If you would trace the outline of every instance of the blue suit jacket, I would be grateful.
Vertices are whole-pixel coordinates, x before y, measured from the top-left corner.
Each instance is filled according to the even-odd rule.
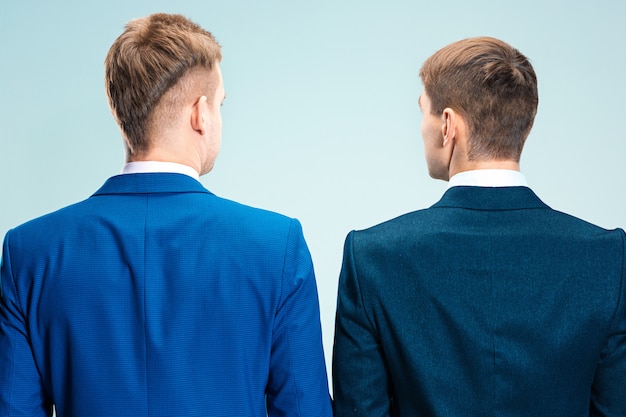
[[[27,223],[7,233],[4,243],[1,275],[0,334],[0,416],[48,416],[54,402],[58,416],[266,416],[282,416],[327,416],[331,414],[321,337],[317,291],[310,255],[297,220],[218,198],[193,179],[181,174],[154,173],[113,176],[89,199]]]
[[[547,207],[526,187],[489,188],[453,187],[431,208],[408,214],[364,231],[352,232],[346,240],[343,265],[340,278],[333,365],[335,416],[345,416],[522,416],[533,417],[626,416],[626,291],[625,236],[622,230],[608,231]]]

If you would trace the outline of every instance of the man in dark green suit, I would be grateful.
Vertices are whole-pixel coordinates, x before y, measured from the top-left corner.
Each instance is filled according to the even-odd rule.
[[[448,45],[427,59],[419,73],[425,87],[419,101],[423,113],[422,133],[430,176],[450,182],[450,187],[439,202],[427,209],[410,213],[363,231],[350,232],[346,240],[339,286],[333,366],[335,416],[557,416],[626,416],[626,292],[625,235],[623,230],[606,230],[547,207],[528,187],[519,169],[519,158],[536,113],[538,101],[536,75],[527,58],[506,43],[492,38],[471,38]]]

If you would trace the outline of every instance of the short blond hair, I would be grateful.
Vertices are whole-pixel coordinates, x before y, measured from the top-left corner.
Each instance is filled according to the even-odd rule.
[[[221,48],[211,33],[181,15],[159,13],[130,21],[125,27],[125,31],[115,40],[109,51],[105,60],[105,86],[110,108],[123,134],[129,155],[139,155],[148,151],[150,144],[147,134],[151,117],[161,98],[187,74],[194,68],[203,68],[211,71],[221,59]]]
[[[425,61],[420,72],[425,91],[431,102],[432,114],[441,114],[445,108],[452,108],[464,116],[468,123],[470,132],[468,158],[473,159],[511,159],[519,161],[524,143],[532,127],[538,106],[538,95],[536,74],[528,59],[516,49],[498,39],[487,37],[476,37],[455,42],[439,50]]]

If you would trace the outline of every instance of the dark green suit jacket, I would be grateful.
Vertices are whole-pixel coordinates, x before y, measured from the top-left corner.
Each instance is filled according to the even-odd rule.
[[[609,231],[549,208],[527,187],[484,188],[480,187],[453,187],[431,208],[410,213],[363,231],[351,232],[346,241],[339,287],[333,366],[335,416],[527,416],[531,417],[626,416],[626,306],[625,237],[623,229]]]

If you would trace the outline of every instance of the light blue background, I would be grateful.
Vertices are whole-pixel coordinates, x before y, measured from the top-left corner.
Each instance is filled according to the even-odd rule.
[[[344,237],[349,230],[366,227],[411,210],[424,208],[437,201],[447,184],[428,179],[419,131],[420,115],[416,100],[421,92],[418,69],[431,53],[454,40],[479,35],[496,36],[514,45],[530,58],[539,77],[540,109],[522,159],[522,169],[533,189],[551,206],[608,228],[625,226],[626,145],[623,124],[626,120],[626,0],[601,0],[596,2],[529,0],[523,2],[450,0],[446,1],[210,1],[136,1],[124,0],[86,1],[0,0],[0,179],[1,183],[0,234],[31,218],[90,196],[108,177],[120,171],[124,156],[121,137],[107,106],[103,84],[103,61],[108,49],[129,19],[160,11],[182,13],[214,33],[224,48],[222,70],[228,97],[223,108],[224,127],[222,152],[214,170],[201,181],[218,195],[301,219],[317,271],[326,356],[330,366],[337,281]]]

